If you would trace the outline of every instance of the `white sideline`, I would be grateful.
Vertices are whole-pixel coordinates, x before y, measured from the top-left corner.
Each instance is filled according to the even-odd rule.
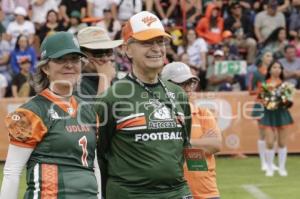
[[[253,196],[255,197],[253,198],[260,199],[273,199],[270,197],[259,189],[258,187],[257,189],[257,186],[250,184],[245,184],[247,185],[242,185],[243,188]]]

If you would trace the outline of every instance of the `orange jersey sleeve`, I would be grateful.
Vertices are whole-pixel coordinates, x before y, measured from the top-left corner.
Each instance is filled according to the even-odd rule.
[[[21,108],[18,108],[17,110],[7,115],[6,119],[5,117],[5,122],[8,129],[10,139],[10,143],[18,146],[30,148],[35,148],[35,147],[42,139],[47,132],[48,130],[41,118],[33,112],[29,110]]]

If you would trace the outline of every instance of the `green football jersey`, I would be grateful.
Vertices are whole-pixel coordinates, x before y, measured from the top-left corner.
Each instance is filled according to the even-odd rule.
[[[72,97],[68,105],[53,95],[47,89],[20,107],[8,116],[7,121],[8,128],[10,133],[11,143],[20,146],[33,148],[34,149],[27,163],[27,189],[24,198],[62,198],[66,199],[97,198],[97,184],[93,169],[94,163],[96,144],[96,137],[98,120],[95,111],[87,104],[78,98]]]
[[[160,83],[153,85],[145,85],[154,93],[155,97],[148,92],[141,86],[127,77],[116,82],[99,98],[97,111],[100,118],[100,134],[98,146],[98,158],[101,170],[102,182],[102,186],[106,190],[106,199],[162,198],[182,198],[189,195],[189,190],[183,176],[183,167],[184,159],[183,154],[185,132],[189,132],[191,124],[190,117],[190,111],[187,97],[183,90],[178,86],[169,82],[164,82],[169,91],[168,95],[176,102],[177,116],[171,108],[171,103],[167,96],[164,88]],[[187,128],[184,133],[183,128]],[[105,190],[101,192],[105,194]]]
[[[86,73],[82,73],[82,77],[80,83],[81,84],[78,84],[74,92],[74,95],[77,96],[85,101],[89,102],[93,102],[96,100],[97,96],[98,88],[98,84],[99,78],[97,72],[96,74]]]

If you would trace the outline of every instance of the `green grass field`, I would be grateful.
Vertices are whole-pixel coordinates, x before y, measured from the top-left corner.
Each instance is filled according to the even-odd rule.
[[[274,177],[265,177],[263,172],[259,168],[259,161],[257,157],[249,157],[245,159],[237,159],[221,157],[217,157],[217,172],[218,184],[221,194],[222,199],[300,199],[300,156],[289,156],[288,159],[287,169],[289,173],[288,177],[280,177],[276,172]],[[24,193],[25,187],[25,175],[23,175],[21,185],[20,196]],[[1,172],[0,177],[2,181],[3,164],[0,164]]]

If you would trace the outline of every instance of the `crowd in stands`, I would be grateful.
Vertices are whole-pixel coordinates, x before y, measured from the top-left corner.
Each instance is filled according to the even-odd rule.
[[[0,27],[0,97],[24,97],[34,95],[27,83],[27,75],[34,70],[40,56],[40,43],[46,36],[58,31],[66,31],[76,34],[81,28],[92,25],[99,26],[107,29],[112,39],[121,39],[120,31],[124,22],[134,14],[143,10],[154,12],[162,21],[168,31],[172,36],[172,40],[167,49],[168,53],[166,63],[174,61],[181,61],[189,65],[193,70],[194,74],[200,77],[199,91],[220,91],[247,90],[250,76],[258,67],[263,62],[262,58],[266,51],[271,52],[271,58],[279,60],[285,68],[286,78],[298,88],[300,87],[300,0],[242,0],[238,1],[224,0],[104,0],[1,0],[0,17],[1,22]],[[226,63],[223,67],[230,67],[230,63],[237,65],[245,65],[247,72],[229,73],[220,74],[216,72],[216,63]],[[130,63],[120,48],[115,51],[118,71],[125,72],[130,72]]]

